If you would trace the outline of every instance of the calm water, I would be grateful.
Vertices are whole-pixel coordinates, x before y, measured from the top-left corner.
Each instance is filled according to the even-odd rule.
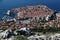
[[[60,11],[60,0],[0,0],[0,12],[4,12],[11,9],[20,7],[33,5],[41,5],[39,4],[43,5],[46,5],[50,8],[54,10]]]

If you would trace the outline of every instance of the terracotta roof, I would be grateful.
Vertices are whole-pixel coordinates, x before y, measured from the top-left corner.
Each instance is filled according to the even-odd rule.
[[[35,17],[33,16],[41,17],[46,15],[50,15],[54,13],[54,11],[50,9],[46,6],[42,5],[39,5],[35,6],[30,6],[19,8],[14,9],[14,11],[12,12],[18,11],[18,12],[20,15],[20,17],[24,16],[25,17],[32,17],[30,16]]]

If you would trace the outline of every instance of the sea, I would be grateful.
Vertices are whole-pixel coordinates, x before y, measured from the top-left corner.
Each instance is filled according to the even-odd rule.
[[[51,9],[53,10],[60,11],[60,0],[0,0],[0,17],[0,19],[2,15],[1,15],[3,12],[7,12],[7,11],[12,9],[21,7],[30,6],[41,5],[45,5]]]
[[[60,11],[60,0],[0,0],[0,12],[6,12],[8,10],[20,7],[28,6],[39,5],[45,5],[52,9],[53,10],[55,10]]]

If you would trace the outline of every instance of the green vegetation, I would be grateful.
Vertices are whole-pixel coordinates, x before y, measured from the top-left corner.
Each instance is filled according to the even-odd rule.
[[[48,23],[48,25],[44,27],[44,25],[47,21],[43,18],[43,20],[40,19],[40,20],[36,23],[40,25],[39,28],[35,27],[34,29],[31,29],[32,31],[37,32],[41,32],[45,34],[46,33],[60,33],[60,27],[57,26],[57,22],[58,21],[54,20],[54,23],[51,27]]]
[[[15,37],[15,40],[28,40],[26,36],[23,36],[19,35]]]
[[[32,31],[37,32],[41,32],[45,34],[46,33],[60,33],[60,28],[54,27],[45,26],[47,27],[45,29],[42,27],[38,29],[37,28],[33,29],[32,30]]]

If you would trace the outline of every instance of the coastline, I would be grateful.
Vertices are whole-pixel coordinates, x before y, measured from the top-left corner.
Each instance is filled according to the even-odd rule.
[[[36,38],[36,37],[42,37],[42,39],[46,40],[48,38],[49,39],[53,35],[54,37],[55,38],[57,35],[60,35],[59,33],[60,33],[60,23],[59,22],[60,22],[60,13],[54,11],[46,6],[44,5],[37,5],[37,6],[26,6],[26,7],[22,7],[22,8],[15,8],[15,9],[9,10],[6,12],[6,15],[2,17],[2,21],[0,21],[0,35],[1,35],[0,37],[2,37],[4,39],[4,38],[7,38],[8,39],[8,37],[11,38],[11,40],[13,39],[11,37],[14,36],[14,37],[17,36],[19,38],[19,36],[22,36],[23,35],[23,37],[26,37],[27,36],[28,39],[30,40],[29,38],[31,38],[31,36]],[[40,33],[42,33],[40,34]],[[43,34],[41,35],[41,34]],[[52,34],[50,35],[50,34]],[[20,35],[18,36],[18,35]],[[49,35],[47,36],[47,35]],[[2,34],[2,35],[1,34]],[[56,34],[56,35],[55,35]],[[9,36],[10,35],[10,36]],[[53,38],[52,39],[53,39]]]

